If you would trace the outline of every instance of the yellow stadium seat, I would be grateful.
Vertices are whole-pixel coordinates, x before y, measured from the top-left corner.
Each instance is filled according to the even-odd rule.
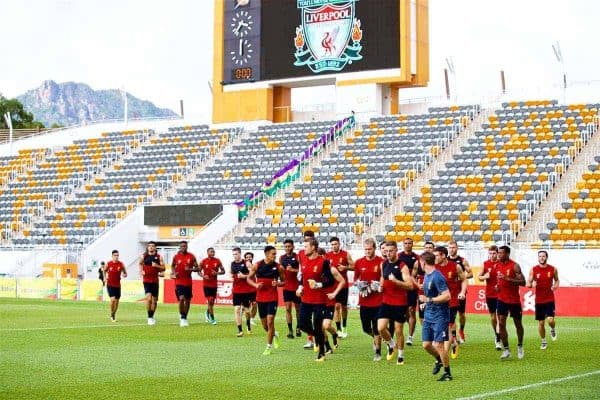
[[[565,241],[570,240],[573,234],[573,231],[570,229],[563,229],[565,230],[561,230],[561,232],[560,239]]]
[[[364,228],[362,223],[358,223],[354,225],[354,232],[356,235],[360,235],[364,232]]]

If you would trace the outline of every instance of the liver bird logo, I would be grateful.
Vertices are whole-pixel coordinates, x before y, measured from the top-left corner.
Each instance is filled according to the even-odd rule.
[[[332,55],[334,50],[336,50],[335,44],[334,44],[336,39],[339,32],[339,26],[336,26],[331,33],[326,31],[321,44],[325,51],[326,56],[327,54]]]

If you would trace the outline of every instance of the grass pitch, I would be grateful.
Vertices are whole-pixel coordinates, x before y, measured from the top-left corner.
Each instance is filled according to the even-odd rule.
[[[349,321],[349,337],[341,342],[340,348],[323,363],[314,363],[315,353],[302,349],[306,338],[287,339],[283,307],[278,310],[277,326],[281,336],[281,347],[270,356],[261,356],[266,337],[258,325],[253,335],[236,338],[232,307],[218,307],[216,315],[219,325],[213,326],[203,322],[205,306],[192,305],[189,328],[179,328],[176,305],[159,305],[156,326],[147,326],[143,304],[121,303],[117,323],[110,323],[107,303],[0,299],[0,399],[155,399],[159,398],[266,399],[369,399],[526,398],[560,398],[597,399],[600,395],[600,363],[599,358],[600,318],[557,318],[558,339],[544,351],[540,350],[536,323],[531,315],[525,317],[525,359],[516,359],[516,337],[513,325],[508,325],[513,359],[503,362],[499,360],[500,352],[495,350],[488,316],[467,315],[467,343],[461,346],[458,360],[451,360],[453,382],[439,382],[431,374],[433,359],[422,350],[419,333],[415,346],[405,348],[405,365],[398,366],[393,362],[372,362],[371,340],[359,330],[358,311],[351,311]]]

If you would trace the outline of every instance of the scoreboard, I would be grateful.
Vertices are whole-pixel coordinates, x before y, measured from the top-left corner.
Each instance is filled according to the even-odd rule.
[[[144,225],[153,226],[201,226],[206,225],[223,211],[223,204],[191,204],[189,205],[170,205],[144,206]]]
[[[399,91],[406,88],[427,86],[429,79],[429,11],[428,0],[215,0],[213,58],[213,79],[211,88],[213,111],[213,123],[252,121],[290,122],[297,116],[292,109],[291,92],[293,88],[328,85],[335,85],[335,95],[323,100],[334,104],[336,116],[346,116],[352,111],[362,114],[393,114],[398,112]]]
[[[400,69],[400,8],[398,0],[226,0],[224,11],[223,54],[223,85],[262,81],[269,81],[362,71]]]

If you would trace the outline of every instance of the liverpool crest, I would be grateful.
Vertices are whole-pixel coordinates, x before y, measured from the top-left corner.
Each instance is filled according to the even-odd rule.
[[[296,28],[296,35],[294,39],[296,61],[294,62],[295,66],[306,66],[315,73],[326,71],[341,71],[348,64],[363,58],[360,52],[362,48],[360,43],[363,34],[360,20],[355,17],[355,4],[357,0],[297,0],[297,7],[301,12],[302,24]]]

